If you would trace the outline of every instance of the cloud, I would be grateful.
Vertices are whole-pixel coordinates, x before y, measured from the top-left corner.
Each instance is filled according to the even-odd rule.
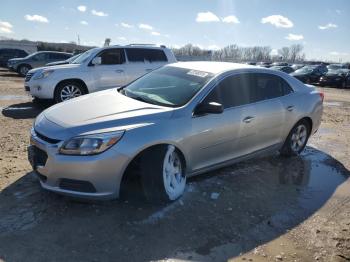
[[[80,24],[83,25],[88,25],[88,22],[86,21],[80,21]]]
[[[296,41],[304,39],[303,35],[291,34],[292,33],[288,34],[289,35],[284,38],[291,41]]]
[[[0,33],[4,33],[9,34],[13,33],[12,28],[13,28],[12,24],[6,21],[1,21],[0,19]]]
[[[154,31],[150,33],[152,34],[151,35],[155,36],[159,36],[162,35],[158,32]]]
[[[77,7],[78,11],[83,12],[85,12],[87,9],[87,7],[83,5],[81,5]]]
[[[261,23],[264,24],[269,23],[279,28],[289,28],[293,27],[293,22],[286,17],[285,17],[281,15],[270,15],[272,16],[265,17],[261,19]]]
[[[222,17],[222,22],[227,23],[231,23],[238,24],[240,23],[239,19],[235,16],[233,15],[229,15],[231,16],[227,16],[223,18]]]
[[[39,15],[30,15],[28,14],[24,16],[26,20],[36,22],[45,23],[49,23],[49,21],[46,17]]]
[[[341,10],[337,9],[335,10],[337,14],[341,14]]]
[[[321,25],[317,27],[321,30],[324,30],[332,28],[337,28],[338,26],[337,25],[332,23],[328,23],[327,25],[321,26]]]
[[[133,28],[134,26],[130,24],[122,22],[120,25],[125,28]]]
[[[91,12],[93,15],[101,17],[105,17],[109,15],[108,14],[101,11],[97,11],[93,9]]]
[[[137,26],[141,29],[149,30],[153,30],[153,27],[147,24],[142,24],[142,23]]]
[[[118,37],[118,40],[124,41],[128,40],[124,37]]]
[[[215,14],[209,11],[207,12],[200,12],[198,13],[196,18],[196,22],[219,22],[220,20]]]

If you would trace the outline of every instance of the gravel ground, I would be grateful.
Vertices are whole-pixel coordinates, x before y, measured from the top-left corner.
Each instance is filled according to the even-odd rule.
[[[350,90],[322,88],[325,94],[325,107],[322,125],[318,133],[312,137],[307,148],[301,157],[286,159],[276,155],[244,162],[191,179],[182,200],[166,206],[153,206],[136,197],[126,200],[83,203],[42,190],[27,161],[26,150],[29,140],[29,130],[36,115],[49,105],[35,105],[23,89],[23,79],[0,68],[0,156],[0,261],[184,261],[350,261],[350,156]]]

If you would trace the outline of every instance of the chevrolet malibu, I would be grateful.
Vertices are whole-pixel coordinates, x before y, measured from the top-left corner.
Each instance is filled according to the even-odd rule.
[[[119,197],[124,180],[133,175],[140,179],[146,198],[154,202],[174,201],[184,193],[187,178],[241,161],[253,157],[277,151],[283,156],[294,156],[300,154],[306,146],[309,137],[319,129],[323,107],[323,94],[280,71],[240,64],[217,62],[184,62],[165,66],[150,73],[125,86],[79,97],[51,107],[41,113],[37,118],[31,131],[31,144],[28,149],[28,157],[43,188],[59,193],[82,198],[107,199]]]

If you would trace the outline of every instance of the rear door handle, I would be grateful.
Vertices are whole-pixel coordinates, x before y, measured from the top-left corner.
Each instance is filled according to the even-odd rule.
[[[144,71],[150,72],[153,70],[151,69],[147,69]]]
[[[291,112],[292,111],[294,110],[294,106],[288,106],[286,109]]]
[[[255,118],[251,116],[249,116],[245,118],[244,117],[243,122],[248,123],[249,123]]]
[[[119,73],[123,73],[125,71],[123,70],[119,69],[121,70],[117,70],[114,72]]]

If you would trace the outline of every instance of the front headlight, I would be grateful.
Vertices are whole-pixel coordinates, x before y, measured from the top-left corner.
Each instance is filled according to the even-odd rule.
[[[112,132],[96,134],[91,135],[81,136],[74,137],[66,141],[62,146],[59,151],[61,154],[70,155],[93,155],[101,153],[105,151],[111,147],[115,144],[123,137],[124,131],[119,131],[115,132]]]
[[[54,72],[54,70],[45,70],[37,74],[34,74],[36,75],[32,78],[35,80],[36,80],[48,77],[48,76]]]

